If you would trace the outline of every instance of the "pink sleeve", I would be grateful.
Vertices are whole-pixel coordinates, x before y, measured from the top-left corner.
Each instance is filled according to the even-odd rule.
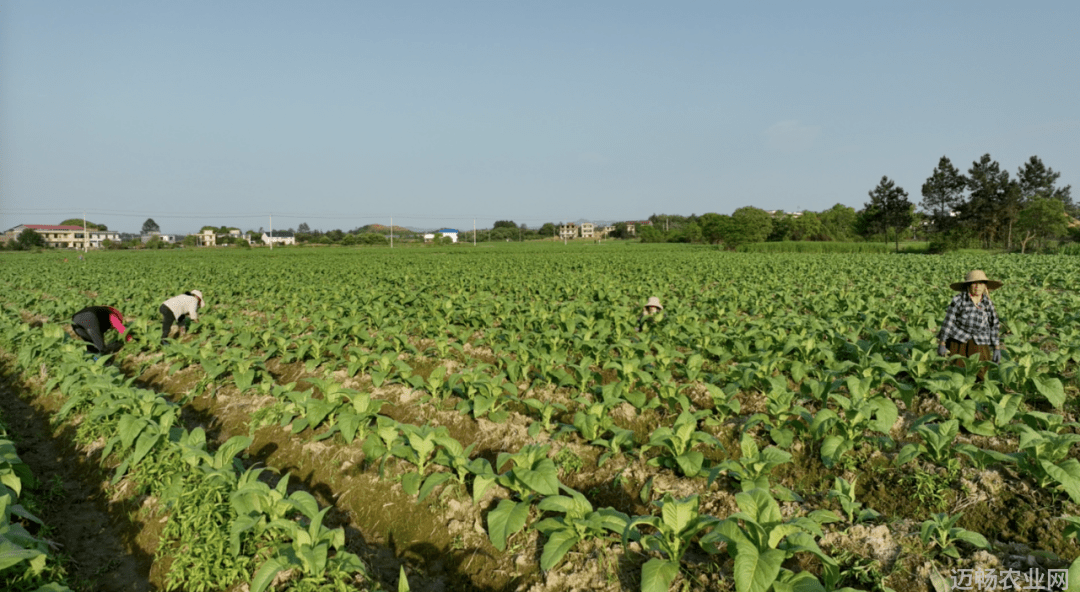
[[[122,323],[120,319],[115,315],[110,315],[109,318],[111,326],[121,335],[125,334],[126,328]],[[132,339],[131,335],[127,335],[125,340],[129,341]]]

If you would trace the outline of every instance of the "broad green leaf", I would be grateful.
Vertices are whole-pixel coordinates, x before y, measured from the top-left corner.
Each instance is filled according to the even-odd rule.
[[[560,562],[567,552],[573,548],[579,540],[575,532],[570,528],[565,528],[551,533],[544,545],[540,563],[541,569],[545,571],[551,570]]]
[[[669,561],[653,558],[646,562],[642,567],[641,592],[668,592],[671,584],[679,573],[679,562]]]
[[[754,545],[747,543],[736,544],[736,553],[734,565],[734,578],[737,592],[767,592],[779,574],[781,566],[785,556],[784,552],[776,549],[770,549],[760,552]]]
[[[494,547],[500,551],[505,551],[507,539],[523,528],[527,520],[530,506],[528,503],[505,499],[500,501],[497,507],[488,513],[488,527],[489,537]]]

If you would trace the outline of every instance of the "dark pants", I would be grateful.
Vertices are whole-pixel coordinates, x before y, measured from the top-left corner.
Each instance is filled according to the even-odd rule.
[[[87,311],[82,311],[72,317],[72,329],[79,337],[88,343],[86,352],[94,354],[111,354],[121,349],[124,344],[120,341],[113,341],[106,346],[99,320],[94,313]]]
[[[965,342],[949,339],[946,344],[950,356],[957,355],[964,357],[955,360],[955,364],[961,368],[965,368],[965,358],[973,355],[978,354],[981,361],[990,361],[992,358],[992,351],[990,346],[986,345],[980,345],[971,340]],[[979,369],[978,379],[982,380],[986,372],[986,367]]]
[[[189,320],[186,314],[177,319],[172,311],[166,306],[163,304],[158,308],[163,317],[162,322],[162,340],[167,339],[171,330],[173,323],[177,323],[186,330],[189,324]]]

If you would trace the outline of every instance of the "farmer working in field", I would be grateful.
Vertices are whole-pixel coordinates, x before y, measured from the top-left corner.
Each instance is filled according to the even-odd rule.
[[[946,311],[945,317],[937,337],[939,342],[938,352],[940,356],[955,355],[966,357],[977,354],[980,360],[992,359],[994,363],[1000,363],[1001,347],[999,336],[1000,322],[994,306],[989,296],[989,291],[995,290],[1003,285],[1000,281],[989,280],[983,270],[973,270],[966,275],[964,281],[951,284],[951,288],[958,292],[952,299]],[[964,368],[964,358],[958,358],[955,364]],[[979,373],[980,380],[986,372],[984,367]]]
[[[663,307],[658,297],[652,296],[647,301],[642,312],[637,329],[638,332],[642,331],[645,326],[646,321],[653,317],[663,310]]]
[[[123,324],[123,316],[117,309],[105,306],[89,306],[75,313],[72,318],[72,330],[82,339],[88,343],[86,352],[96,354],[110,354],[120,350],[123,346],[123,341],[115,340],[106,345],[103,334],[111,328],[116,330],[121,336],[127,332]],[[129,332],[126,336],[126,340],[130,341],[132,337]]]
[[[192,290],[180,295],[175,296],[167,300],[160,306],[159,310],[163,317],[162,334],[161,341],[162,345],[167,344],[173,323],[178,322],[180,326],[186,329],[188,321],[198,321],[198,309],[203,307],[204,303],[201,291],[197,290]]]

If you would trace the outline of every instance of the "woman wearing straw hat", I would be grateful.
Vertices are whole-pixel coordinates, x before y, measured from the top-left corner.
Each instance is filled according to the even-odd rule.
[[[663,310],[663,307],[658,297],[652,295],[647,301],[647,302],[643,308],[642,314],[639,320],[639,324],[636,331],[640,332],[643,329],[647,320]]]
[[[973,270],[967,274],[964,280],[950,285],[953,290],[958,292],[952,299],[946,311],[945,318],[937,336],[939,342],[938,353],[943,356],[961,355],[956,361],[957,366],[964,367],[964,358],[978,353],[981,360],[991,359],[995,363],[1000,363],[1001,347],[999,336],[1000,322],[993,303],[989,296],[989,292],[1001,287],[1003,282],[988,279],[983,270]],[[980,380],[986,372],[984,367],[979,373]]]

